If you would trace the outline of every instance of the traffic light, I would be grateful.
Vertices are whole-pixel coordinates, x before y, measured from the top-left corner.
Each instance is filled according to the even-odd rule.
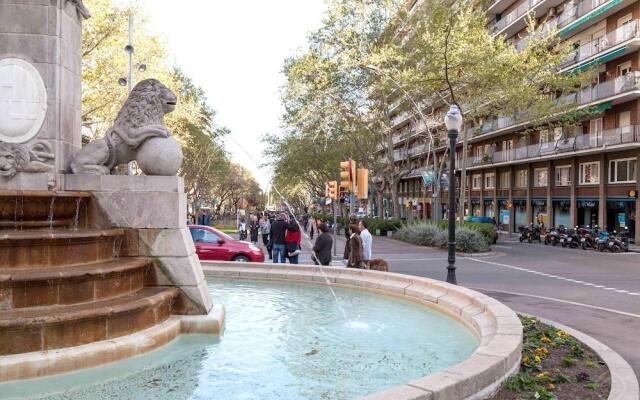
[[[368,199],[368,179],[369,173],[368,169],[364,168],[357,169],[357,179],[356,183],[357,191],[357,197],[360,199]]]
[[[351,192],[355,191],[356,171],[356,162],[350,159],[349,161],[345,161],[340,163],[341,172],[340,173],[341,180],[340,184],[340,188],[344,188],[346,190]]]
[[[332,181],[328,182],[328,196],[330,199],[334,199],[334,200],[338,198],[337,194],[338,192],[337,181]]]

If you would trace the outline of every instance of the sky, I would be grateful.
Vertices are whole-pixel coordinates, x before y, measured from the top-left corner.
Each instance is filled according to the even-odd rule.
[[[251,171],[260,184],[266,189],[270,179],[270,169],[258,166],[263,164],[261,136],[267,133],[280,133],[280,120],[283,110],[280,100],[280,89],[284,82],[284,77],[281,71],[284,59],[305,46],[308,32],[318,29],[327,6],[323,0],[180,0],[140,0],[140,4],[149,16],[149,27],[152,32],[160,35],[167,43],[171,59],[206,92],[209,104],[217,112],[216,119],[217,123],[230,129],[232,138],[226,139],[226,148],[230,151],[232,159]]]

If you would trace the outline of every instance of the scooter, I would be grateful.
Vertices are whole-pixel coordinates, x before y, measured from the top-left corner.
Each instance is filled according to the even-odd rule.
[[[560,235],[559,230],[554,227],[550,228],[550,229],[545,236],[544,244],[547,245],[551,245],[555,246],[559,243]]]
[[[571,248],[577,248],[580,244],[580,238],[577,232],[577,226],[576,229],[567,229],[563,235],[561,235],[560,242],[563,248],[564,247],[568,246]]]
[[[597,246],[596,241],[596,237],[598,233],[597,226],[593,229],[589,226],[584,227],[579,229],[580,239],[580,247],[584,250],[591,249],[595,249]]]
[[[629,248],[628,237],[628,232],[624,231],[620,233],[614,230],[613,235],[607,235],[607,239],[603,241],[601,247],[599,247],[599,251],[607,250],[613,253],[617,253],[623,251],[627,252]]]
[[[540,227],[536,226],[535,227],[532,223],[527,226],[523,226],[518,228],[520,232],[520,236],[519,241],[523,243],[526,239],[530,244],[535,240],[541,243]]]

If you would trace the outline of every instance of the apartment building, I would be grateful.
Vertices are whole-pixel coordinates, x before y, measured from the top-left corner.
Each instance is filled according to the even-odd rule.
[[[526,20],[528,13],[533,13],[543,30],[556,27],[558,35],[573,46],[574,51],[562,64],[561,74],[595,67],[597,75],[592,84],[562,101],[570,101],[590,111],[577,127],[533,128],[527,124],[526,114],[494,116],[486,119],[481,126],[466,127],[470,145],[467,163],[467,188],[465,206],[468,214],[491,216],[514,232],[519,226],[534,222],[552,226],[597,225],[613,230],[635,226],[635,236],[640,238],[640,229],[635,224],[635,216],[640,204],[637,194],[640,189],[637,169],[640,145],[640,0],[585,0],[581,1],[537,0],[497,0],[487,9],[490,33],[507,37],[519,49],[527,42]],[[394,154],[405,170],[398,188],[403,217],[429,218],[434,207],[446,208],[446,190],[437,205],[419,177],[425,165],[424,159],[425,143],[414,133],[421,130],[401,113],[391,119],[396,133]]]

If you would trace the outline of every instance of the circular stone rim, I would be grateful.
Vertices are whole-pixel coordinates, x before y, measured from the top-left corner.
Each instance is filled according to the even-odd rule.
[[[44,81],[40,73],[33,64],[23,59],[11,57],[0,59],[0,69],[6,66],[15,65],[20,67],[24,67],[27,71],[31,72],[38,88],[42,94],[42,112],[38,113],[38,117],[30,129],[21,135],[16,137],[5,136],[0,129],[0,141],[15,144],[24,143],[36,137],[43,125],[48,109],[48,95]]]

